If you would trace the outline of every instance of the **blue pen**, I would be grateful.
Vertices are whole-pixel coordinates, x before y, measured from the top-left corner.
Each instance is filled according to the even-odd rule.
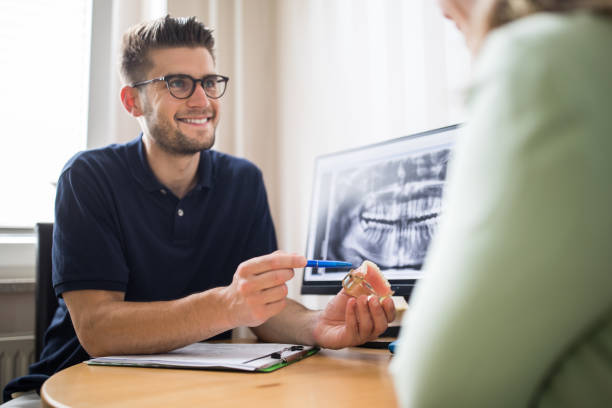
[[[307,260],[307,264],[306,267],[310,267],[331,268],[350,268],[354,266],[350,263],[341,261],[321,260]]]

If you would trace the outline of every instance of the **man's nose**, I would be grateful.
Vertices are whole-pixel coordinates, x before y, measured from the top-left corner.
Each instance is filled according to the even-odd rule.
[[[202,106],[206,107],[210,104],[210,100],[206,94],[204,90],[202,82],[197,82],[194,91],[192,95],[188,98],[187,103],[190,106]]]

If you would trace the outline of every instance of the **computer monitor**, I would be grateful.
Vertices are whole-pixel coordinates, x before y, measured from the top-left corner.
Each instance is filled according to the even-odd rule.
[[[423,275],[422,266],[432,236],[435,232],[441,208],[441,201],[448,163],[459,125],[452,125],[371,145],[321,156],[316,159],[313,192],[310,210],[306,254],[307,259],[338,260],[351,262],[357,268],[365,259],[376,263],[390,283],[396,295],[408,298],[414,286]],[[301,294],[336,294],[342,288],[341,281],[350,269],[331,269],[306,267],[303,272]]]

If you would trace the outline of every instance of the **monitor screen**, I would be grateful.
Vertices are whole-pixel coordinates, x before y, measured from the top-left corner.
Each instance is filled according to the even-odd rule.
[[[422,265],[432,236],[435,232],[441,207],[441,202],[447,167],[458,124],[355,149],[324,155],[316,159],[313,192],[310,210],[306,254],[307,259],[348,261],[357,267],[366,259],[377,264],[397,295],[408,297],[416,283],[422,276]],[[336,294],[341,288],[341,281],[350,269],[308,268],[303,270],[302,294]]]

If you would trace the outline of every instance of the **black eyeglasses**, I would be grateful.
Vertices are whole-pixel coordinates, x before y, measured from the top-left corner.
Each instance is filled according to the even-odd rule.
[[[186,74],[177,74],[173,75],[168,75],[144,81],[134,83],[129,86],[136,87],[146,85],[154,82],[165,81],[167,88],[172,96],[178,99],[186,99],[192,96],[198,82],[201,84],[207,97],[213,99],[218,99],[225,93],[226,87],[229,77],[218,75],[208,75],[200,79],[196,79]]]

